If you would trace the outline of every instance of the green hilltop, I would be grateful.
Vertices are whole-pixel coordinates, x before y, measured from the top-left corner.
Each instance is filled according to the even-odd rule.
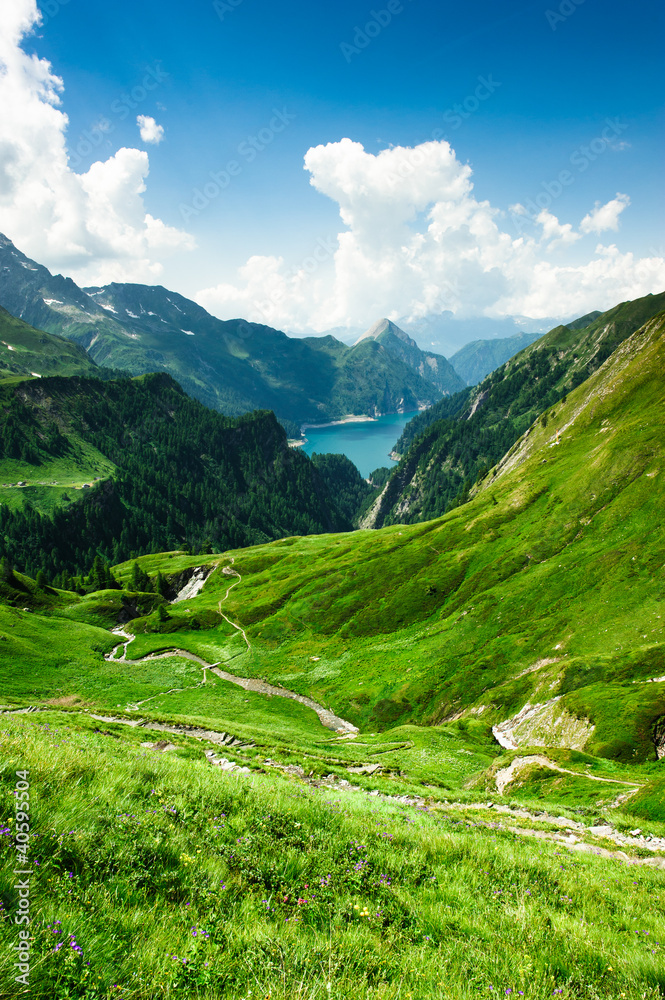
[[[101,378],[108,374],[92,361],[84,349],[64,339],[33,328],[21,320],[16,318],[0,306],[0,380],[14,379],[26,377],[40,377],[52,375],[79,375]]]
[[[665,308],[665,292],[621,304],[594,318],[587,326],[579,327],[588,317],[567,326],[559,326],[520,352],[484,379],[479,385],[442,400],[409,422],[394,449],[402,459],[363,523],[376,528],[389,524],[421,522],[437,516],[466,499],[473,483],[495,465],[540,414],[559,401],[596,371],[618,346],[647,321]]]

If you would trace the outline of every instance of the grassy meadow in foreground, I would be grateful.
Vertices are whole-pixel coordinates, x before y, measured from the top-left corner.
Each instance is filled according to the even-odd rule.
[[[12,816],[16,770],[29,769],[33,836],[30,843],[32,940],[31,996],[46,1000],[173,997],[286,998],[458,998],[506,996],[649,1000],[665,995],[665,894],[662,872],[597,857],[573,855],[557,844],[523,842],[513,834],[429,807],[414,808],[342,790],[316,789],[286,778],[225,775],[199,760],[158,756],[134,743],[58,720],[5,718],[0,721],[2,815]],[[0,831],[3,912],[15,907],[15,860],[10,821]],[[0,971],[0,997],[22,995],[12,980],[10,949],[17,928],[7,917],[0,922],[3,944]]]

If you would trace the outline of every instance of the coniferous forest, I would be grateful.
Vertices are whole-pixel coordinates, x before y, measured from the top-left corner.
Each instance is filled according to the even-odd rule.
[[[231,549],[283,537],[351,528],[350,519],[338,511],[320,474],[304,454],[287,446],[286,434],[270,411],[258,411],[239,418],[225,417],[188,398],[168,375],[157,375],[104,383],[90,379],[57,377],[3,388],[0,400],[3,415],[2,456],[30,463],[38,476],[41,465],[56,457],[75,466],[90,446],[115,465],[116,472],[80,494],[81,499],[47,513],[26,502],[22,508],[0,506],[0,553],[11,564],[34,577],[41,569],[50,581],[65,585],[71,576],[87,573],[98,555],[112,564],[143,553],[183,548],[195,552]]]

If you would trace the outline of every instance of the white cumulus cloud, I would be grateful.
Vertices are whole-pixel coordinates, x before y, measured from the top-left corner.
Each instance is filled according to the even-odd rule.
[[[164,127],[157,124],[156,120],[152,117],[140,114],[137,118],[137,125],[139,126],[140,136],[143,142],[151,144],[158,144],[164,139]]]
[[[72,275],[81,285],[117,280],[153,280],[162,272],[161,255],[194,245],[191,236],[147,215],[142,198],[150,164],[146,151],[122,148],[104,162],[94,162],[85,174],[76,174],[69,166],[66,142],[68,119],[60,106],[64,85],[47,60],[26,53],[21,46],[27,35],[41,22],[35,0],[13,0],[0,6],[0,230],[25,252],[50,267]]]
[[[580,230],[584,233],[594,233],[599,234],[608,230],[617,231],[619,226],[619,216],[630,204],[630,198],[625,194],[617,193],[616,197],[604,205],[597,202],[593,211],[585,216],[580,225]]]
[[[576,233],[573,229],[572,224],[568,223],[562,225],[556,217],[546,209],[542,209],[536,218],[536,222],[540,224],[543,228],[541,242],[546,245],[548,250],[552,250],[558,246],[570,245],[581,238],[581,233]]]
[[[471,168],[460,161],[447,141],[429,141],[413,148],[393,147],[372,155],[359,143],[347,138],[309,149],[304,162],[314,188],[337,203],[344,229],[338,233],[332,257],[309,268],[291,268],[279,257],[253,257],[231,281],[201,291],[196,298],[208,309],[225,319],[238,315],[294,330],[368,325],[379,316],[415,318],[450,310],[460,315],[522,315],[537,319],[555,315],[570,316],[608,307],[623,299],[632,298],[665,288],[665,260],[659,256],[640,260],[613,247],[589,247],[586,262],[568,260],[565,253],[588,232],[610,228],[630,201],[624,194],[594,211],[576,232],[571,223],[563,223],[547,209],[531,220],[522,205],[511,206],[512,218],[475,195]]]

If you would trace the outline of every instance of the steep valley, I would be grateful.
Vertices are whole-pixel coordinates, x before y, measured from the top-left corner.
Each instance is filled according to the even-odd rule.
[[[364,530],[281,537],[262,544],[213,552],[156,551],[109,566],[100,560],[72,589],[24,574],[4,560],[0,582],[0,779],[8,811],[18,772],[30,774],[35,952],[42,962],[33,990],[39,998],[188,996],[357,997],[413,998],[507,995],[658,999],[665,990],[661,917],[665,860],[663,537],[665,315],[660,313],[623,339],[593,373],[532,422],[462,503],[435,520]],[[64,433],[122,468],[123,452],[150,441],[182,455],[169,407],[196,427],[199,413],[166,375],[116,382],[46,379],[3,390],[32,408],[40,392]],[[281,471],[285,499],[309,496],[317,475],[328,504],[342,479],[348,511],[362,496],[345,462],[313,464],[293,451],[270,413],[232,419],[210,414],[200,427],[221,421],[219,462],[274,484],[270,461]],[[8,822],[0,846],[2,907],[14,906],[15,836]],[[0,960],[0,995],[9,995],[12,968]],[[269,428],[275,452],[259,457],[262,435],[258,427]],[[80,941],[68,962],[52,943]],[[223,452],[235,434],[236,457]]]

